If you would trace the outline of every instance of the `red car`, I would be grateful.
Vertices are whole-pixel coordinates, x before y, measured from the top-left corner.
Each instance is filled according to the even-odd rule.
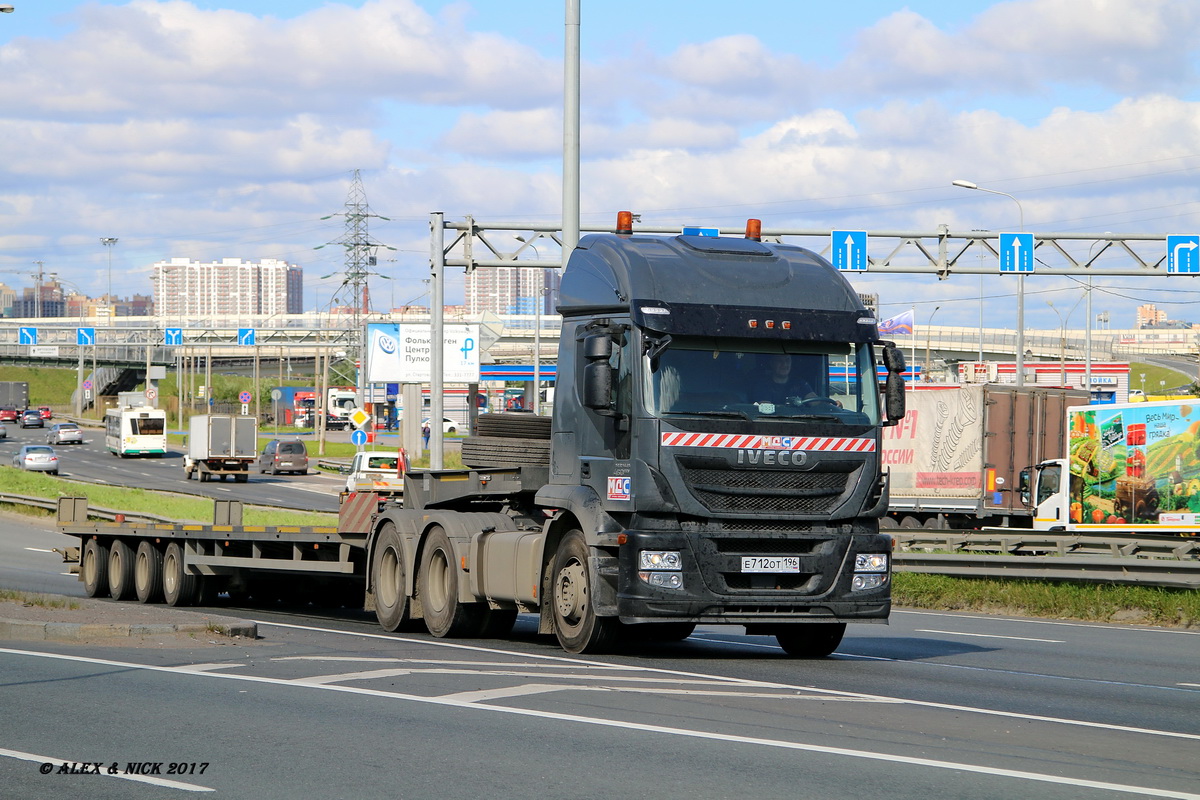
[[[0,423],[5,422],[10,422],[15,423],[18,421],[19,413],[15,407],[0,407]]]
[[[39,406],[37,409],[44,420],[48,420],[52,418],[52,411],[50,407],[46,406]]]

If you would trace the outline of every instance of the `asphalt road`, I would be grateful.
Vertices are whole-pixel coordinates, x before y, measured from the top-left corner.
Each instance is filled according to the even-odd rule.
[[[787,659],[769,637],[745,637],[737,627],[705,626],[687,641],[597,658],[568,657],[525,616],[506,640],[438,640],[423,634],[388,635],[361,611],[277,607],[211,609],[256,621],[263,637],[259,642],[135,647],[100,643],[0,642],[0,794],[16,797],[174,798],[209,790],[217,797],[478,798],[570,797],[809,798],[876,796],[891,798],[1200,798],[1200,666],[1200,632],[899,610],[888,625],[853,625],[833,658],[812,662]],[[43,552],[58,534],[9,518],[0,520],[0,566],[0,585],[12,576],[55,587],[62,566]],[[123,772],[130,762],[162,765],[157,776],[183,785],[134,782],[125,776],[57,774],[62,763],[89,761]],[[165,774],[172,763],[185,765],[186,775]]]

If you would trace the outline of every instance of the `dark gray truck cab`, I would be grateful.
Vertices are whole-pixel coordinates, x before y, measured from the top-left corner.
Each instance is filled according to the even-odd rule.
[[[880,344],[874,319],[845,279],[821,256],[797,246],[723,237],[615,234],[584,236],[565,267],[558,310],[563,318],[548,482],[535,493],[538,507],[557,509],[587,546],[588,599],[600,620],[579,620],[579,635],[603,638],[608,619],[682,632],[701,622],[745,624],[748,632],[774,634],[795,655],[825,655],[837,646],[847,621],[886,622],[890,608],[890,538],[879,533],[878,519],[887,511],[887,483],[880,467],[879,428],[903,416],[902,357],[894,347],[884,349],[889,388],[881,401],[874,349]],[[804,375],[805,394],[768,401],[770,365],[784,359]],[[549,589],[565,595],[558,579]]]

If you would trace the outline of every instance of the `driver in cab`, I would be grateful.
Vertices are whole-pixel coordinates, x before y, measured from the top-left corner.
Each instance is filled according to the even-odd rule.
[[[779,406],[787,404],[798,405],[806,400],[818,397],[811,384],[798,374],[793,364],[797,357],[781,353],[765,356],[763,367],[753,385],[750,401],[760,404],[769,403]]]

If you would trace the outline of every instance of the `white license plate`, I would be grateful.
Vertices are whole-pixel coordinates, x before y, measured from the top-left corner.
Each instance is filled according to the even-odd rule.
[[[741,558],[741,573],[800,573],[799,557],[762,557],[753,556]]]

